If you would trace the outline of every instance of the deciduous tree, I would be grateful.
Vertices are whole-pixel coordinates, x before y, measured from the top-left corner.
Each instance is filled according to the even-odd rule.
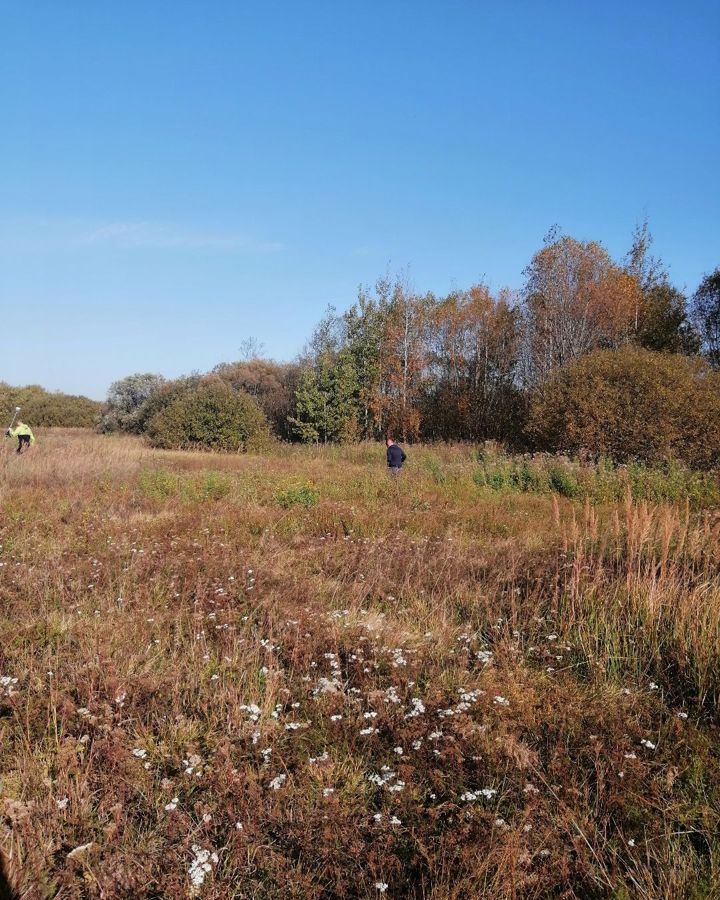
[[[720,368],[720,266],[703,278],[693,298],[693,317],[709,361],[716,368]]]

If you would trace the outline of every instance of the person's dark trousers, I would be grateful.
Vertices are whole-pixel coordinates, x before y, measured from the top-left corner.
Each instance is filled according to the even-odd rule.
[[[22,453],[24,448],[30,448],[30,436],[24,434],[18,436],[18,446],[16,452],[18,453]]]

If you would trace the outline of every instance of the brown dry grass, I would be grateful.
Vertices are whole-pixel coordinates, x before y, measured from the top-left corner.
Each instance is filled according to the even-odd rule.
[[[60,431],[40,434],[37,449],[18,459],[7,444],[1,459],[0,675],[17,680],[0,686],[2,843],[11,877],[20,897],[237,898],[368,898],[717,897],[720,770],[716,756],[720,642],[720,530],[715,513],[631,503],[585,506],[551,497],[489,491],[475,484],[469,449],[412,450],[411,466],[397,483],[385,478],[380,448],[278,450],[268,457],[218,457],[149,451],[134,440]],[[445,477],[432,468],[439,453]]]

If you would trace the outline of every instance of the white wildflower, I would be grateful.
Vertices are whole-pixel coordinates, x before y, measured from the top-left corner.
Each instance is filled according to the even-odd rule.
[[[497,794],[497,790],[490,788],[483,788],[476,791],[467,791],[462,794],[460,799],[466,802],[474,802],[482,797],[489,800],[490,799]]]
[[[18,682],[18,678],[9,676],[0,676],[0,687],[2,694],[8,697],[13,695],[15,686]]]
[[[287,777],[285,774],[280,774],[270,781],[269,786],[271,789],[276,791],[280,789],[285,782]]]
[[[401,704],[401,699],[397,692],[397,688],[391,685],[386,691],[385,703]]]
[[[400,649],[395,649],[393,652],[393,667],[403,667],[407,665],[407,661],[403,654],[403,651]]]
[[[188,872],[191,882],[191,895],[197,895],[207,876],[212,870],[212,863],[217,865],[218,859],[217,853],[211,851],[194,844],[191,849],[193,856]]]
[[[74,859],[84,853],[91,849],[94,845],[94,841],[92,841],[85,844],[77,846],[67,854],[67,859]]]
[[[244,704],[240,706],[240,709],[248,712],[249,720],[253,722],[257,722],[261,714],[260,708],[256,704],[252,703],[247,705]]]
[[[412,709],[405,715],[406,719],[417,717],[425,713],[425,707],[422,700],[419,698],[414,698],[410,701]]]

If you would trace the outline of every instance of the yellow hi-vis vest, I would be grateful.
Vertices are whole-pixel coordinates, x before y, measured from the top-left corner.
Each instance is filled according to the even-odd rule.
[[[19,424],[15,429],[8,429],[7,435],[15,439],[21,435],[28,435],[30,438],[30,443],[34,445],[35,441],[33,433],[29,426],[25,424]]]

